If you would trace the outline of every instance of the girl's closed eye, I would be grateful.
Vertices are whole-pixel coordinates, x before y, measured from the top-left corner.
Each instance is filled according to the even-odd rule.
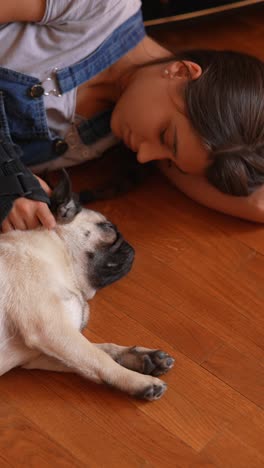
[[[177,154],[177,131],[175,126],[174,131],[172,145],[166,143],[166,134],[168,129],[167,127],[161,131],[160,136],[160,140],[161,144],[165,146],[170,150],[173,155],[173,160],[174,164],[179,171],[180,172],[183,174],[187,175],[188,173],[179,167],[177,163],[175,161]]]
[[[166,128],[162,130],[160,134],[160,141],[162,145],[165,145],[165,136],[167,129],[168,128]]]
[[[161,131],[160,136],[160,140],[161,144],[167,147],[172,153],[174,157],[175,158],[177,154],[177,135],[176,128],[175,128],[173,137],[172,144],[169,144],[166,140],[166,136],[167,136],[169,140],[168,129],[167,127]]]

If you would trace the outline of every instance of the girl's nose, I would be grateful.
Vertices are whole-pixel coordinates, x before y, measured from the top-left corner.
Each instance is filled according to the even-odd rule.
[[[168,159],[169,156],[164,148],[162,148],[157,144],[152,144],[144,142],[140,144],[137,154],[137,159],[139,163],[146,163],[151,161],[156,160]]]

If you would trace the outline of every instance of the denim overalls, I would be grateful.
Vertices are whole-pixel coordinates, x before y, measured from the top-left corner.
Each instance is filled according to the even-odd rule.
[[[50,131],[48,127],[44,102],[45,96],[45,89],[37,78],[0,67],[0,224],[11,208],[13,199],[22,196],[48,202],[47,198],[30,172],[24,165],[32,165],[51,160],[65,153],[68,147],[67,142]],[[87,81],[97,74],[106,69],[133,48],[144,38],[145,34],[141,11],[136,13],[111,34],[95,52],[74,65],[54,71],[57,86],[55,92],[62,94],[67,92]],[[109,130],[110,113],[106,112],[86,123],[80,127],[80,136],[85,144],[91,144],[96,138],[104,136]]]

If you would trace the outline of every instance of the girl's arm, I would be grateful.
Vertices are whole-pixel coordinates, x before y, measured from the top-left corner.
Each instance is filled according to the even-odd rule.
[[[240,218],[260,223],[264,223],[264,186],[260,188],[250,195],[238,197],[222,193],[208,182],[207,179],[201,176],[187,175],[180,173],[175,166],[169,168],[168,163],[164,162],[159,164],[162,172],[184,193],[192,199],[203,205],[215,210]]]
[[[21,22],[36,22],[40,21],[43,17],[45,12],[46,4],[46,0],[9,0],[1,2],[0,13],[0,23]]]

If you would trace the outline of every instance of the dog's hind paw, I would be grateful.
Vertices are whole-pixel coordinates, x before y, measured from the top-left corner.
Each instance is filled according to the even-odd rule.
[[[159,350],[154,350],[136,346],[128,348],[118,357],[117,362],[122,366],[143,374],[148,375],[158,376],[166,373],[173,367],[175,360],[170,355],[163,351]]]
[[[157,383],[149,385],[142,391],[135,396],[138,398],[143,399],[151,401],[156,400],[162,397],[165,392],[167,388],[167,384],[161,381],[157,385]]]
[[[149,374],[155,376],[159,376],[159,375],[167,373],[174,365],[175,360],[169,355],[163,351],[159,350],[155,351],[153,351],[148,353],[143,356],[144,363],[143,372],[145,374]]]

